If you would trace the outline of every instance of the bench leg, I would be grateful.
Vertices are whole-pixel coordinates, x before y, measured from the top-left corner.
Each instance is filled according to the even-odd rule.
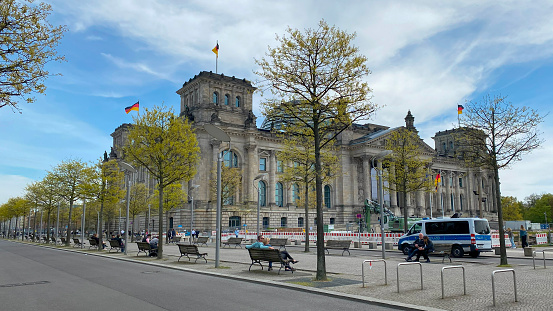
[[[263,266],[260,261],[256,261],[252,260],[252,262],[249,268],[249,271],[251,271],[251,267],[255,264],[259,264],[262,270],[263,270]]]

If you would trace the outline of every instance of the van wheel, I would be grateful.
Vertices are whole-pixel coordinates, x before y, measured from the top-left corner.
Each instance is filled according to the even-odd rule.
[[[409,244],[403,244],[401,249],[404,255],[408,255],[409,253]]]
[[[464,253],[464,252],[463,248],[458,245],[454,245],[451,252],[452,256],[458,258],[463,257]]]
[[[473,258],[477,258],[479,256],[480,252],[481,251],[472,251],[468,254]]]

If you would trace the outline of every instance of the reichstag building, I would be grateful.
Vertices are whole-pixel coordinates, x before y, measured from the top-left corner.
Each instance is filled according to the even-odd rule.
[[[296,228],[304,226],[305,211],[303,206],[297,206],[296,199],[300,194],[301,185],[281,181],[283,164],[277,156],[283,145],[280,138],[270,130],[270,124],[256,125],[257,118],[252,111],[254,86],[248,80],[203,71],[189,80],[176,92],[180,97],[180,116],[191,120],[201,151],[201,157],[196,176],[188,183],[189,195],[194,198],[194,228],[206,231],[215,229],[216,203],[210,186],[217,163],[218,154],[228,150],[228,145],[213,138],[204,130],[204,124],[213,124],[231,136],[231,148],[224,158],[224,165],[241,168],[243,173],[241,190],[223,208],[222,225],[231,229],[247,224],[248,228],[255,230],[259,186],[262,223],[263,228]],[[455,139],[456,129],[437,132],[434,137],[434,148],[423,142],[424,155],[432,160],[431,167],[434,175],[441,171],[441,184],[436,192],[420,192],[408,194],[407,212],[409,216],[422,217],[446,215],[450,216],[457,212],[466,217],[484,217],[492,220],[497,218],[496,209],[492,199],[495,188],[491,171],[475,168],[466,168],[458,157]],[[347,225],[357,223],[357,214],[361,213],[366,198],[376,200],[377,192],[376,171],[371,160],[385,149],[385,141],[393,131],[400,129],[374,124],[354,124],[337,138],[340,171],[332,181],[324,185],[324,224],[335,225],[335,229],[345,229]],[[190,228],[190,205],[192,201],[184,202],[182,208],[171,211],[168,226],[178,228]],[[118,150],[124,143],[130,124],[123,124],[112,133],[113,141],[112,156],[117,157]],[[396,216],[401,216],[403,209],[398,206],[400,194],[389,190],[384,202]],[[134,182],[146,183],[150,189],[154,189],[155,183],[143,168],[133,178]],[[405,127],[416,131],[413,115],[408,111],[405,118]],[[315,215],[315,209],[310,214],[309,224],[314,225]],[[145,228],[145,218],[141,215],[140,226],[134,230]],[[378,217],[371,217],[374,226]],[[376,161],[377,169],[382,164]],[[264,179],[256,180],[262,174]]]

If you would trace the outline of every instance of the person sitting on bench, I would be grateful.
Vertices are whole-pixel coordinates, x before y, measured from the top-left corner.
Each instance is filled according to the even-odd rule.
[[[97,245],[101,244],[99,242],[99,236],[98,238],[97,234],[92,234],[94,235],[90,238],[94,240],[95,240]],[[104,241],[102,241],[102,249],[105,249],[106,247],[106,245]]]
[[[409,262],[412,261],[412,257],[421,245],[425,244],[424,243],[423,239],[424,235],[421,233],[419,233],[419,237],[415,240],[414,244],[410,247],[408,254],[408,256],[405,260]]]
[[[151,249],[150,256],[157,256],[157,253],[159,240],[158,236],[156,236],[149,242]]]
[[[428,253],[433,251],[434,249],[433,244],[429,237],[425,235],[423,238],[423,245],[419,245],[419,247],[416,252],[417,257],[416,257],[415,261],[418,262],[421,255],[422,255],[425,260],[426,258],[426,262],[430,262],[429,258],[428,257]]]
[[[296,270],[289,265],[290,262],[295,264],[296,263],[299,261],[295,260],[294,260],[286,250],[281,250],[283,251],[280,251],[281,258],[284,260],[288,260],[288,261],[285,265],[285,271],[291,271]],[[275,249],[269,244],[270,240],[269,238],[264,238],[263,240],[263,244],[270,247],[270,249]],[[269,262],[269,270],[272,270],[272,262]]]

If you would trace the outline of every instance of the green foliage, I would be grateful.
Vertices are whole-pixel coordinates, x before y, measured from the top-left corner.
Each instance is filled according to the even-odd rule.
[[[181,207],[187,195],[185,191],[182,189],[182,185],[180,183],[176,183],[167,186],[164,190],[163,200],[163,204],[164,212],[167,212],[177,208]],[[150,199],[151,204],[156,204],[156,202],[159,202],[159,190],[155,189],[153,196]]]
[[[228,167],[223,164],[221,168],[221,206],[225,206],[225,202],[229,202],[235,195],[241,191],[242,185],[242,169],[235,167]],[[217,166],[212,171],[212,177],[210,181],[211,195],[211,199],[216,202],[217,190]],[[239,207],[241,203],[234,200],[232,205]]]
[[[66,29],[63,25],[55,27],[46,21],[51,12],[51,6],[43,2],[36,5],[29,5],[34,1],[28,0],[2,0],[0,7],[0,107],[9,106],[18,110],[17,98],[22,99],[30,103],[36,100],[30,93],[44,93],[46,89],[44,82],[51,74],[45,69],[45,65],[52,61],[61,61],[65,58],[57,54],[56,49]]]
[[[524,218],[533,222],[540,223],[545,223],[545,217],[544,212],[547,216],[548,222],[551,223],[553,222],[553,194],[544,194],[535,202],[534,206],[530,207],[524,214]]]
[[[132,185],[130,191],[130,197],[129,212],[133,217],[147,211],[148,209],[148,189],[144,183],[137,183]]]
[[[518,200],[514,197],[509,196],[507,197],[502,197],[503,217],[504,221],[511,221],[522,220],[524,219],[522,213],[522,202],[516,201]]]
[[[123,156],[137,167],[142,167],[149,171],[151,176],[157,180],[158,199],[158,227],[159,233],[165,232],[163,226],[164,203],[163,198],[164,189],[168,186],[174,184],[185,184],[196,174],[196,166],[199,160],[199,149],[196,137],[187,120],[177,117],[171,108],[163,107],[145,108],[143,114],[134,118],[134,123],[128,133],[126,144],[123,148]],[[158,259],[162,259],[163,253],[163,246],[161,242],[158,251]]]
[[[321,150],[333,142],[334,138],[358,120],[366,119],[375,111],[376,106],[370,102],[370,89],[364,79],[370,72],[366,64],[367,58],[360,54],[358,48],[352,44],[356,34],[349,34],[321,20],[317,29],[294,30],[288,27],[287,35],[275,37],[279,44],[276,48],[269,47],[266,57],[255,61],[260,68],[257,74],[262,78],[261,89],[268,89],[278,98],[265,100],[262,104],[265,116],[274,116],[285,124],[292,124],[306,128],[306,134],[313,137],[315,162],[315,180],[317,211],[317,235],[322,241],[323,229],[323,214],[322,179],[324,175],[321,158]],[[317,248],[317,280],[326,280],[326,266],[323,246],[321,242]]]

